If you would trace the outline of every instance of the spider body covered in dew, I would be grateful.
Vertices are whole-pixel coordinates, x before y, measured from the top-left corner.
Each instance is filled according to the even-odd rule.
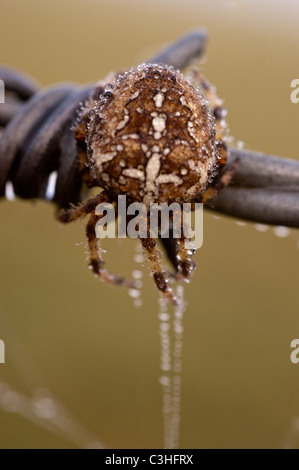
[[[128,203],[140,202],[145,205],[148,215],[146,222],[148,228],[146,238],[140,238],[144,251],[147,255],[155,282],[158,288],[172,303],[176,303],[176,298],[168,282],[168,275],[163,270],[160,259],[160,253],[156,240],[150,236],[149,223],[149,212],[151,203],[206,203],[214,197],[220,189],[230,182],[232,171],[224,167],[228,157],[227,146],[225,140],[225,111],[212,88],[198,69],[190,70],[188,79],[172,67],[159,64],[144,64],[98,83],[88,101],[84,103],[74,127],[82,176],[88,187],[102,187],[102,192],[78,206],[59,212],[60,221],[68,222],[85,215],[90,214],[86,229],[89,248],[90,266],[96,275],[105,281],[131,288],[135,283],[110,273],[105,268],[96,234],[96,225],[102,216],[96,213],[96,206],[102,202],[117,204],[118,195],[125,195]],[[189,279],[195,266],[190,253],[185,247],[187,239],[183,233],[178,240],[176,249],[177,265],[176,279]]]

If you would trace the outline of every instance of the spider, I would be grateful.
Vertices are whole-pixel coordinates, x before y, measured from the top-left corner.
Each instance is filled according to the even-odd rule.
[[[95,235],[95,227],[100,218],[95,207],[102,201],[111,202],[116,206],[118,195],[127,195],[128,202],[141,201],[149,205],[154,201],[204,203],[206,207],[231,216],[260,223],[299,228],[298,207],[298,185],[299,165],[297,161],[270,156],[262,153],[226,147],[228,141],[224,119],[225,111],[213,88],[209,85],[198,68],[193,65],[203,52],[207,33],[200,28],[183,36],[158,53],[148,64],[115,76],[111,75],[95,87],[91,85],[83,87],[62,84],[39,91],[37,83],[18,71],[0,66],[0,76],[5,84],[7,102],[0,105],[0,198],[41,198],[53,202],[58,209],[67,209],[59,213],[60,221],[68,222],[84,215],[91,215],[86,228],[90,254],[90,266],[97,276],[112,283],[130,287],[132,282],[111,274],[105,268],[100,247]],[[164,273],[160,263],[160,254],[155,238],[148,236],[140,237],[158,288],[175,304],[176,298],[167,283],[168,279],[190,279],[195,266],[183,238],[176,239],[170,222],[169,238],[158,235],[168,258],[177,274]],[[82,178],[89,187],[103,188],[98,196],[77,207],[69,205],[82,201]],[[173,68],[159,64],[167,64],[187,71],[186,79]],[[81,111],[77,120],[75,115],[79,107]]]
[[[156,240],[150,236],[149,221],[150,206],[154,203],[190,203],[201,202],[205,204],[217,195],[218,191],[230,183],[233,169],[225,165],[228,157],[225,132],[225,111],[214,90],[197,68],[191,69],[187,78],[170,66],[152,63],[146,63],[98,83],[88,100],[83,104],[73,128],[76,140],[82,177],[89,188],[97,187],[103,191],[77,206],[61,210],[58,215],[60,221],[68,223],[86,215],[90,216],[86,226],[89,254],[89,266],[99,278],[110,283],[126,287],[133,287],[133,282],[113,274],[106,269],[99,240],[96,235],[96,225],[103,215],[98,214],[96,209],[99,204],[105,202],[114,204],[117,212],[117,199],[119,195],[125,195],[128,203],[141,202],[147,208],[146,237],[140,239],[144,252],[147,256],[156,287],[175,305],[177,300],[169,282],[169,275],[163,271],[160,253]],[[186,248],[187,239],[182,230],[177,246],[176,255],[177,272],[172,276],[178,280],[189,280],[195,267],[191,254]]]

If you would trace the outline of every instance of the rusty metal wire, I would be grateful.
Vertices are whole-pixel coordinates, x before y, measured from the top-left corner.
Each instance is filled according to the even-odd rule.
[[[233,180],[233,184],[221,191],[213,205],[213,209],[228,215],[261,223],[273,225],[278,225],[299,228],[299,162],[294,160],[284,158],[280,158],[246,150],[230,149],[229,163],[233,163],[237,159],[238,163]]]

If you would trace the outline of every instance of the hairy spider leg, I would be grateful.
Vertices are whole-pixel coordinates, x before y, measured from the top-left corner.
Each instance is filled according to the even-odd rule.
[[[184,230],[184,218],[183,220],[184,215],[182,210],[181,217],[181,236],[178,240],[178,249],[176,257],[178,262],[178,270],[176,274],[176,280],[189,280],[196,266],[194,261],[192,261],[192,255],[195,254],[195,250],[191,252],[186,248],[186,243],[190,243],[190,238],[185,235]]]
[[[77,219],[85,216],[89,214],[95,210],[98,204],[106,202],[110,202],[109,196],[103,191],[94,197],[86,200],[81,203],[77,205],[70,204],[70,208],[66,209],[62,209],[58,212],[57,216],[58,220],[64,223],[68,223]]]
[[[168,285],[168,280],[166,279],[167,273],[164,272],[160,261],[161,256],[161,252],[155,239],[150,236],[149,219],[147,219],[147,232],[148,236],[145,238],[140,238],[146,256],[148,260],[150,269],[157,287],[162,293],[172,304],[177,305],[177,299],[175,294],[172,289]]]
[[[111,202],[111,201],[107,193],[104,191],[93,198],[87,200],[77,206],[73,206],[68,209],[59,211],[57,216],[60,221],[64,223],[68,223],[86,215],[91,214],[86,226],[86,234],[88,242],[89,256],[89,266],[97,277],[98,277],[104,281],[119,286],[129,288],[136,288],[136,283],[132,281],[111,273],[105,269],[105,262],[102,255],[102,249],[100,245],[100,242],[96,235],[96,224],[103,216],[103,214],[99,215],[95,213],[96,208],[100,203],[107,202]]]
[[[215,120],[216,130],[216,139],[225,142],[225,138],[226,124],[225,122],[226,110],[222,105],[223,101],[217,96],[215,87],[209,83],[207,79],[204,76],[199,68],[193,68],[188,71],[188,77],[192,84],[203,97],[209,102],[209,106],[211,109]],[[227,148],[225,144],[222,153],[220,149],[220,153],[223,158],[225,163],[228,157],[227,152]]]
[[[183,211],[180,211],[180,236],[177,238],[175,238],[176,242],[176,271],[168,273],[168,276],[172,279],[177,281],[184,280],[189,280],[194,270],[196,265],[194,261],[192,261],[192,255],[195,254],[195,250],[191,252],[186,248],[186,242],[190,243],[191,239],[184,232],[185,228],[184,221],[184,215]],[[173,228],[174,220],[174,214],[172,214],[172,219],[171,236],[174,237],[174,226]]]
[[[215,177],[212,183],[201,196],[201,200],[204,204],[208,203],[218,195],[219,191],[230,184],[235,170],[239,161],[235,161],[233,165],[227,165],[226,164],[229,154],[226,139],[226,124],[225,120],[226,110],[222,105],[222,100],[218,98],[215,87],[211,85],[198,68],[193,68],[188,71],[188,76],[194,86],[208,101],[215,120],[216,140],[219,153],[219,164],[220,168],[226,165],[224,170],[221,171],[219,175]]]
[[[88,242],[89,254],[89,266],[97,277],[106,282],[119,286],[129,288],[136,288],[136,283],[114,274],[108,271],[104,268],[105,264],[104,259],[102,255],[102,250],[99,239],[96,236],[96,225],[99,220],[103,217],[103,215],[99,215],[94,212],[93,211],[86,226],[86,234]]]

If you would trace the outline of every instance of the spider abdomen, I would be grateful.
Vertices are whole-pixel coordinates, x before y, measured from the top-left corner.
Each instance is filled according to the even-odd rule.
[[[87,155],[90,172],[97,184],[113,195],[125,194],[132,201],[143,202],[147,207],[154,202],[189,202],[205,190],[217,165],[218,153],[215,138],[215,122],[205,100],[180,73],[165,65],[145,64],[116,77],[112,84],[107,84],[103,93],[91,109],[85,137],[87,146]]]

